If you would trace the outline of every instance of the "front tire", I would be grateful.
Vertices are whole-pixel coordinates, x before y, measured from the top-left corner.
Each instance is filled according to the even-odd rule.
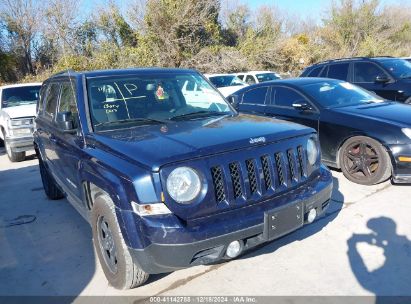
[[[130,289],[144,284],[147,280],[149,275],[139,268],[133,260],[125,243],[117,221],[114,204],[107,195],[101,195],[94,201],[91,213],[91,219],[94,245],[101,265],[106,276],[110,284],[116,288],[121,289]]]
[[[347,140],[342,146],[340,150],[339,157],[342,172],[346,178],[355,183],[366,185],[372,185],[380,183],[388,179],[391,175],[391,163],[389,155],[383,146],[377,141],[371,138],[363,136],[356,136]]]
[[[60,199],[64,197],[64,193],[60,190],[56,183],[54,179],[48,171],[44,163],[41,159],[41,155],[38,155],[39,161],[39,165],[40,173],[43,185],[43,187],[48,198],[52,200],[56,200]]]
[[[11,162],[20,162],[25,160],[26,153],[24,151],[22,152],[14,152],[10,146],[8,145],[6,141],[4,141],[4,143],[8,157]]]

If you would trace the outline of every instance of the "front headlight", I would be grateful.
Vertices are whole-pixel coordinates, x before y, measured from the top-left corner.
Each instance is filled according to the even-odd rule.
[[[10,126],[12,127],[29,126],[32,124],[32,119],[12,119],[8,122],[10,122]]]
[[[411,139],[411,128],[403,128],[402,131],[407,137]]]
[[[308,161],[311,166],[315,165],[316,162],[318,158],[319,150],[318,152],[318,147],[316,142],[314,139],[310,138],[307,142],[307,153]]]
[[[201,190],[201,183],[200,178],[198,174],[194,169],[187,167],[178,167],[171,172],[167,179],[167,190],[172,199],[179,203],[188,203],[195,199],[199,194]]]

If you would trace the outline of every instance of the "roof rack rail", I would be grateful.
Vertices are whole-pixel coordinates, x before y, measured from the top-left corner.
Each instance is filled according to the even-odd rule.
[[[318,64],[323,64],[328,63],[341,61],[346,60],[352,60],[350,59],[357,60],[361,60],[373,58],[385,58],[383,57],[390,58],[395,58],[392,56],[374,56],[368,57],[362,56],[359,56],[355,57],[348,57],[332,59],[327,60],[315,63]]]
[[[384,55],[386,56],[373,56],[369,58],[385,58],[383,57],[390,58],[395,58],[392,56]]]
[[[336,62],[344,60],[354,59],[357,60],[367,59],[370,57],[343,57],[345,58],[341,58],[331,59],[327,60],[316,63],[316,64],[320,64],[327,63]]]
[[[52,77],[53,77],[67,73],[74,73],[76,72],[72,69],[67,69],[56,73],[51,76]]]

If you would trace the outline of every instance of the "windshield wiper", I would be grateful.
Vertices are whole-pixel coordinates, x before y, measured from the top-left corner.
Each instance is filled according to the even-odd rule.
[[[195,111],[197,112],[192,112],[174,116],[168,119],[173,120],[175,120],[183,118],[205,117],[210,116],[217,116],[230,115],[230,113],[228,112],[207,111],[206,111]]]
[[[166,121],[156,120],[157,119],[143,118],[134,118],[130,119],[126,119],[110,121],[102,122],[95,125],[95,127],[106,125],[115,124],[119,124],[137,122],[149,123],[158,124],[162,124],[166,123]]]

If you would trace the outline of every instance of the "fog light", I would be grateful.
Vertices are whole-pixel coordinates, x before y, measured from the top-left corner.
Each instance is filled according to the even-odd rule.
[[[239,241],[236,240],[236,241],[231,242],[228,246],[226,251],[226,255],[231,258],[234,258],[238,256],[241,252],[243,248],[243,244],[241,240]]]
[[[307,219],[308,223],[312,223],[315,219],[317,215],[317,212],[315,208],[314,208],[310,210],[308,214]]]

